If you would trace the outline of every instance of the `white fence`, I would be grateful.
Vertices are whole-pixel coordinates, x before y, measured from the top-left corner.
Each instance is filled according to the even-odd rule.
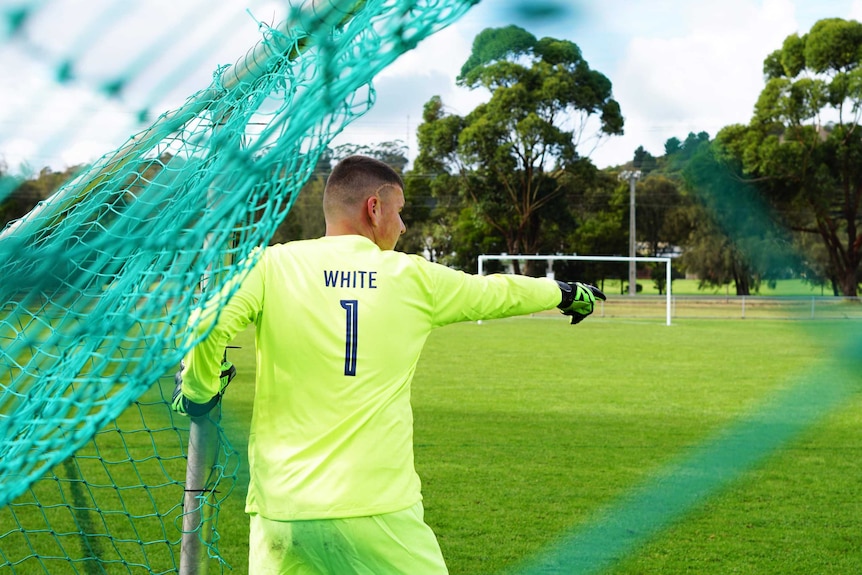
[[[671,315],[673,319],[777,319],[800,320],[833,320],[837,319],[862,320],[862,298],[808,296],[786,297],[746,296],[683,296],[671,296]],[[609,295],[607,302],[597,302],[595,317],[645,318],[666,319],[666,296],[643,296]]]

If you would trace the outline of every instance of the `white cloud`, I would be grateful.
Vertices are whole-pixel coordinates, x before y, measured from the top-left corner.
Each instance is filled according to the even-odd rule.
[[[416,140],[416,128],[421,123],[423,106],[432,96],[440,96],[449,113],[464,115],[487,99],[487,94],[480,91],[472,91],[457,86],[454,81],[471,51],[474,27],[468,23],[464,26],[451,26],[430,37],[414,49],[402,55],[374,79],[373,83],[377,91],[378,99],[373,109],[364,117],[357,120],[341,135],[334,141],[333,145],[348,143],[369,145],[386,141],[401,140],[407,144],[408,156],[412,159],[418,151]]]
[[[793,3],[789,0],[732,0],[724,2],[674,3],[677,11],[677,27],[665,29],[661,36],[652,33],[630,38],[619,66],[611,78],[616,96],[626,118],[626,136],[606,145],[596,155],[597,164],[617,164],[630,160],[636,147],[642,145],[654,155],[662,155],[664,143],[670,137],[684,138],[690,132],[707,131],[712,137],[720,128],[733,123],[748,123],[754,104],[763,86],[762,61],[770,52],[780,47],[785,36],[797,30]]]
[[[59,85],[54,80],[50,69],[45,63],[14,50],[6,50],[1,54],[14,56],[4,60],[4,76],[15,80],[0,84],[0,134],[0,156],[14,173],[24,164],[35,171],[49,165],[57,170],[92,160],[120,144],[136,130],[134,118],[120,102],[109,99],[85,86],[74,83]]]
[[[0,145],[0,156],[4,165],[15,173],[24,165],[28,165],[38,149],[37,144],[31,140],[23,138],[13,138]]]
[[[246,11],[246,7],[260,20],[284,18],[284,4],[268,0],[228,0],[214,5],[206,0],[177,3],[173,0],[151,0],[146,3],[129,4],[115,0],[67,0],[36,5],[24,29],[12,37],[0,37],[0,133],[0,156],[13,171],[23,163],[35,170],[47,165],[58,169],[93,160],[119,146],[143,127],[138,121],[138,113],[148,109],[152,118],[183,103],[189,95],[208,86],[218,65],[234,64],[262,36],[255,21]],[[119,79],[127,82],[118,97],[108,97],[103,88],[105,83]],[[71,63],[72,80],[58,83],[58,72],[66,62]]]
[[[142,126],[136,125],[136,112],[148,107],[154,116],[175,106],[210,83],[215,66],[234,63],[261,37],[255,22],[245,11],[247,5],[254,16],[265,21],[279,20],[286,3],[275,0],[224,0],[216,4],[206,0],[157,0],[131,4],[116,0],[51,0],[28,28],[25,41],[0,37],[0,152],[11,168],[24,159],[36,168],[48,163],[57,168],[92,159],[117,147]],[[862,0],[606,0],[602,2],[572,1],[571,22],[533,20],[518,23],[538,36],[566,37],[579,45],[591,67],[609,76],[626,120],[626,136],[606,139],[591,157],[601,167],[627,162],[639,144],[658,156],[669,136],[684,138],[689,131],[714,133],[727,124],[748,121],[762,85],[762,59],[793,32],[805,33],[819,17],[862,18]],[[458,21],[405,54],[377,77],[378,101],[374,109],[348,129],[336,142],[373,143],[404,138],[415,155],[415,130],[421,119],[422,106],[432,95],[440,95],[453,112],[465,115],[488,95],[456,87],[454,80],[469,54],[474,37],[485,27],[509,24],[513,17],[513,0],[485,0]],[[99,93],[100,82],[122,75],[131,79],[120,99],[109,99]],[[61,87],[54,80],[59,63],[71,55],[80,79],[75,83]]]

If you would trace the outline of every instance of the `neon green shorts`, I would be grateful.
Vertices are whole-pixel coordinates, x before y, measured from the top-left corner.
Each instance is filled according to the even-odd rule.
[[[249,575],[447,575],[448,571],[435,535],[424,521],[424,509],[421,502],[408,509],[392,513],[366,517],[282,522],[269,520],[258,515],[251,515],[250,522]]]

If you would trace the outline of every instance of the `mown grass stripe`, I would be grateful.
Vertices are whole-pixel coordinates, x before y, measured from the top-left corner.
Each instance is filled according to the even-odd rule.
[[[548,575],[552,574],[585,575],[600,573],[632,553],[636,548],[765,459],[843,404],[854,393],[859,391],[860,378],[847,375],[862,372],[862,337],[852,337],[831,363],[802,377],[755,412],[743,418],[697,448],[689,455],[669,465],[649,481],[598,513],[590,523],[574,530],[526,564],[518,573],[522,575]]]

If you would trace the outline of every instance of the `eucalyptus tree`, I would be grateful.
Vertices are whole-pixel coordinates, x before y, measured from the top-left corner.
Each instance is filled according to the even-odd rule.
[[[565,196],[593,167],[580,148],[590,140],[623,133],[623,120],[618,103],[613,99],[611,82],[602,74],[590,68],[577,45],[570,41],[546,37],[541,39],[516,26],[486,29],[475,38],[470,56],[457,79],[458,83],[473,90],[488,90],[489,99],[464,116],[448,113],[441,99],[435,96],[428,103],[418,132],[419,152],[415,165],[416,171],[441,177],[446,182],[437,192],[457,195],[492,236],[499,238],[508,253],[537,253],[558,242],[545,233],[544,221],[566,210]]]
[[[787,276],[790,269],[799,265],[792,252],[786,229],[778,224],[770,207],[764,200],[759,187],[743,178],[738,163],[721,155],[716,143],[702,145],[688,160],[683,170],[685,186],[688,194],[679,213],[684,217],[687,212],[690,220],[688,236],[683,242],[684,248],[682,263],[686,269],[699,275],[701,286],[720,286],[733,282],[737,295],[749,295],[757,291],[763,282],[770,284],[776,280]]]
[[[753,117],[748,125],[728,126],[716,137],[724,152],[740,162],[746,177],[756,182],[785,224],[797,234],[810,234],[819,238],[826,260],[819,266],[831,281],[836,294],[855,297],[858,293],[860,262],[862,258],[862,141],[862,65],[862,23],[836,18],[819,20],[806,35],[788,35],[780,48],[769,55],[764,61],[766,84],[757,101]]]

